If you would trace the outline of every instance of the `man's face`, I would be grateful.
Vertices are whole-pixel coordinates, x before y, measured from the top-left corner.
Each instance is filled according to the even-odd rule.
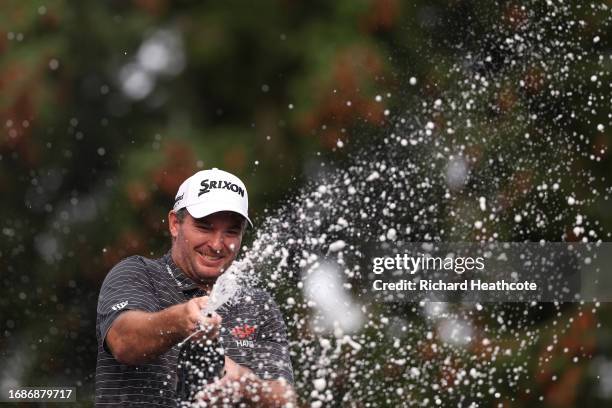
[[[193,280],[198,283],[213,283],[231,264],[235,258],[240,248],[244,224],[243,217],[236,213],[225,211],[215,213],[197,220],[187,213],[184,219],[181,223],[175,213],[170,211],[169,218],[169,228],[173,238],[172,257],[179,267]]]

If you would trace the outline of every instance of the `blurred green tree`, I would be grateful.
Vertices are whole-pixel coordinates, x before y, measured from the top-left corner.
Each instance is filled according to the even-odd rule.
[[[340,145],[364,145],[383,138],[393,120],[386,110],[418,111],[421,102],[460,88],[448,71],[456,57],[469,52],[494,52],[492,63],[481,66],[484,73],[503,69],[504,52],[494,44],[478,42],[497,23],[511,32],[538,15],[525,13],[518,3],[375,0],[223,2],[171,2],[167,0],[100,1],[86,0],[5,0],[0,5],[0,176],[2,240],[0,244],[0,366],[3,383],[58,385],[76,384],[84,406],[91,397],[95,356],[95,310],[98,288],[110,266],[129,254],[158,255],[168,247],[165,218],[179,183],[198,168],[221,167],[246,179],[256,220],[264,217],[264,210],[279,205],[307,179],[318,160],[329,157],[340,163],[346,155]],[[473,132],[491,133],[491,129],[502,129],[496,136],[507,139],[506,149],[515,149],[517,127],[507,125],[519,121],[523,112],[536,112],[550,122],[558,112],[546,92],[547,70],[540,66],[521,66],[508,75],[527,84],[521,95],[508,83],[481,95],[491,101]],[[506,189],[508,206],[517,205],[536,185],[532,169],[509,166]],[[559,238],[558,230],[571,227],[565,218],[545,231],[522,233],[507,219],[499,223],[504,239]],[[581,87],[574,105],[580,110],[589,86],[597,86],[583,79],[598,63],[584,60],[564,84]],[[608,155],[596,165],[587,156],[571,164],[579,168],[592,168],[598,176],[610,172]],[[602,16],[585,12],[584,47],[593,47],[588,33],[604,24]],[[594,121],[607,122],[602,111],[564,131],[588,134]],[[610,231],[612,216],[602,203],[591,215],[604,231]],[[607,149],[610,138],[602,134],[589,150]],[[475,158],[488,154],[485,144],[471,152]],[[419,88],[406,86],[411,76],[419,78]],[[609,39],[604,38],[598,47],[609,47]],[[466,214],[471,209],[466,196],[465,201]],[[553,205],[544,211],[552,216]]]

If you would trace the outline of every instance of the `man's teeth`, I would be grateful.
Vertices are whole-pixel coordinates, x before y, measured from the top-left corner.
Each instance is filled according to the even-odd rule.
[[[218,255],[214,255],[200,254],[203,257],[207,259],[215,261],[223,258],[223,257]]]

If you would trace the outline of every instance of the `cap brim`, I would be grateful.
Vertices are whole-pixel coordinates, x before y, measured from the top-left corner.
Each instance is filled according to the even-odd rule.
[[[215,213],[224,211],[228,211],[236,213],[240,215],[245,218],[250,226],[253,227],[253,223],[248,216],[242,209],[239,205],[233,205],[230,203],[212,203],[208,202],[206,203],[200,203],[185,207],[191,216],[195,218],[202,218]]]

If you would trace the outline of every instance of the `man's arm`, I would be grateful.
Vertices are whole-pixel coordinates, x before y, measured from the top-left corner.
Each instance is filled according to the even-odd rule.
[[[138,310],[129,310],[122,313],[112,324],[104,340],[116,360],[124,364],[134,365],[143,363],[151,360],[166,352],[176,344],[199,329],[201,324],[205,329],[198,338],[206,337],[212,339],[218,337],[218,330],[221,320],[220,316],[215,314],[211,317],[202,317],[201,310],[206,306],[208,297],[200,297],[192,299],[185,303],[175,305],[161,311],[152,313]]]
[[[291,384],[284,379],[272,380],[263,380],[255,374],[249,369],[236,363],[228,357],[225,357],[225,375],[220,380],[205,387],[198,397],[203,401],[210,403],[214,406],[223,406],[224,399],[234,402],[244,402],[253,407],[296,407],[296,398],[294,390]]]
[[[284,379],[272,380],[263,380],[253,374],[256,377],[250,382],[244,382],[244,399],[252,403],[252,406],[273,407],[292,407],[296,406],[296,399],[294,390],[291,384]]]

